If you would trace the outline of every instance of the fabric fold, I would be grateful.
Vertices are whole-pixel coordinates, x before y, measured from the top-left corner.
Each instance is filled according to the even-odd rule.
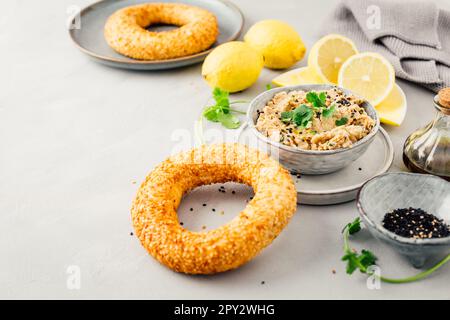
[[[432,1],[380,0],[341,0],[332,12],[323,27],[320,34],[338,33],[351,38],[356,44],[360,51],[373,51],[381,53],[392,63],[396,71],[396,75],[400,78],[418,83],[436,92],[445,87],[450,86],[450,12],[439,9]]]

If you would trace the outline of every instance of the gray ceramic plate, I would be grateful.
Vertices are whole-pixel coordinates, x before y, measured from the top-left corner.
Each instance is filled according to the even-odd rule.
[[[329,205],[347,202],[355,199],[359,190],[364,183],[376,176],[387,172],[393,162],[394,154],[394,149],[390,138],[386,131],[381,127],[366,152],[359,158],[346,167],[338,171],[329,174],[319,175],[303,175],[299,178],[295,175],[291,175],[296,185],[298,196],[298,203],[312,205]],[[237,142],[268,152],[266,145],[261,143],[250,130],[245,117],[243,116],[239,118],[243,124],[239,130],[228,130],[217,124],[206,121],[203,121],[202,135],[206,143]],[[199,128],[195,128],[195,135],[199,136]]]
[[[240,35],[244,22],[243,16],[239,9],[231,3],[225,0],[178,0],[174,1],[160,0],[105,0],[93,4],[82,10],[80,14],[81,22],[79,30],[75,28],[68,31],[71,37],[81,51],[87,54],[96,61],[110,66],[138,70],[157,70],[175,68],[190,65],[203,61],[207,54],[215,47],[221,44],[235,39]],[[220,34],[215,44],[210,49],[194,55],[174,59],[153,61],[145,61],[135,60],[121,55],[108,46],[103,35],[103,29],[108,17],[117,10],[121,8],[142,3],[148,3],[150,2],[179,2],[204,8],[215,14],[218,20]],[[71,24],[75,26],[75,21]]]
[[[342,203],[354,200],[361,186],[368,180],[387,171],[390,167],[392,163],[394,155],[394,151],[392,143],[386,131],[381,126],[373,141],[365,153],[359,158],[346,167],[338,171],[329,174],[321,175],[303,175],[299,178],[293,176],[297,188],[298,196],[298,203],[314,205],[328,205]]]

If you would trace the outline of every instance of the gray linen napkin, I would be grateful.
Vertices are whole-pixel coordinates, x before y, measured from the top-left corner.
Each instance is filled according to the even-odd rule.
[[[438,9],[434,3],[428,0],[423,1],[417,0],[341,0],[325,22],[320,34],[338,33],[351,38],[357,46],[359,51],[372,51],[379,52],[391,62],[396,71],[396,75],[400,78],[418,83],[431,90],[436,92],[445,87],[450,87],[450,12]]]

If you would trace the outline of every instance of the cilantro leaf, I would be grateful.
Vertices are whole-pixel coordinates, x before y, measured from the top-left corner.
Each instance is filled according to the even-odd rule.
[[[289,111],[282,112],[281,115],[281,121],[285,123],[289,123],[291,122],[295,123],[296,126],[301,127],[307,127],[313,116],[313,111],[306,105],[303,104],[293,110]]]
[[[321,92],[319,95],[319,98],[322,104],[322,105],[326,105],[326,100],[327,96],[325,92]]]
[[[213,93],[213,97],[216,102],[216,103],[217,106],[226,107],[224,108],[228,107],[228,109],[230,104],[229,101],[229,93],[220,89],[221,88],[214,88]]]
[[[321,92],[320,95],[313,91],[311,91],[306,94],[306,100],[312,104],[314,108],[318,108],[318,109],[322,108],[326,108],[326,94],[325,92]]]
[[[218,121],[225,127],[229,129],[235,129],[239,127],[240,126],[240,122],[238,118],[235,116],[229,113],[219,113],[218,116]]]
[[[215,88],[212,93],[214,99],[217,104],[205,108],[202,114],[203,117],[212,122],[219,122],[225,127],[229,129],[235,129],[240,126],[240,122],[238,118],[231,113],[242,113],[241,111],[232,109],[230,106],[232,104],[229,100],[229,93],[220,89],[221,88]],[[232,103],[237,103],[242,101],[234,102]]]
[[[346,124],[348,122],[348,118],[344,117],[342,117],[342,118],[335,121],[335,123],[337,126],[341,126]]]
[[[313,116],[313,111],[307,106],[303,104],[295,109],[294,111],[293,120],[295,124],[299,127],[307,127]]]
[[[377,258],[371,251],[363,249],[361,252],[361,254],[358,258],[360,263],[363,267],[367,269],[370,266],[375,264],[377,259]]]
[[[347,225],[348,230],[350,235],[352,235],[360,231],[361,229],[361,222],[359,217],[352,222]]]
[[[218,122],[218,111],[220,111],[221,110],[216,107],[218,106],[208,106],[203,112],[203,116],[208,120],[214,122]]]
[[[293,118],[294,112],[292,111],[286,111],[281,113],[281,121],[287,123],[291,122]]]
[[[357,254],[353,252],[348,252],[340,259],[343,261],[347,261],[346,269],[346,273],[349,274],[353,274],[353,273],[358,267],[358,261]]]
[[[346,270],[347,274],[353,274],[354,271],[358,269],[363,273],[366,273],[369,266],[374,265],[377,259],[375,255],[371,252],[363,249],[360,255],[356,252],[349,251],[340,259],[347,262]]]
[[[329,118],[333,115],[336,110],[335,105],[333,105],[328,108],[324,108],[322,111],[322,113],[323,117],[328,118]]]
[[[267,85],[266,83],[266,90],[271,90],[272,88],[272,84],[268,83]]]

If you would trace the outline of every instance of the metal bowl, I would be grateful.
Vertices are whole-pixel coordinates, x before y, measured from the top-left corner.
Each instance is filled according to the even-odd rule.
[[[409,259],[414,266],[418,268],[422,267],[428,258],[437,255],[449,254],[450,249],[450,237],[429,239],[416,239],[401,237],[383,227],[382,221],[385,214],[399,208],[420,208],[442,219],[448,224],[450,223],[450,183],[441,178],[430,175],[398,172],[380,175],[366,182],[361,188],[357,197],[357,206],[362,220],[372,234],[377,238],[390,245]]]
[[[258,110],[262,110],[275,94],[284,91],[302,90],[305,91],[322,91],[337,88],[348,94],[354,94],[350,91],[333,85],[300,85],[276,88],[264,92],[254,98],[250,104],[247,115],[249,127],[259,141],[263,142],[269,153],[275,158],[285,167],[292,172],[297,173],[317,175],[324,174],[336,171],[345,167],[360,157],[367,149],[376,136],[380,126],[380,122],[375,109],[369,102],[365,101],[362,106],[370,117],[375,120],[375,125],[371,132],[362,139],[354,143],[352,147],[333,150],[316,151],[314,150],[303,150],[298,148],[287,146],[272,140],[261,133],[255,127],[258,116]]]

